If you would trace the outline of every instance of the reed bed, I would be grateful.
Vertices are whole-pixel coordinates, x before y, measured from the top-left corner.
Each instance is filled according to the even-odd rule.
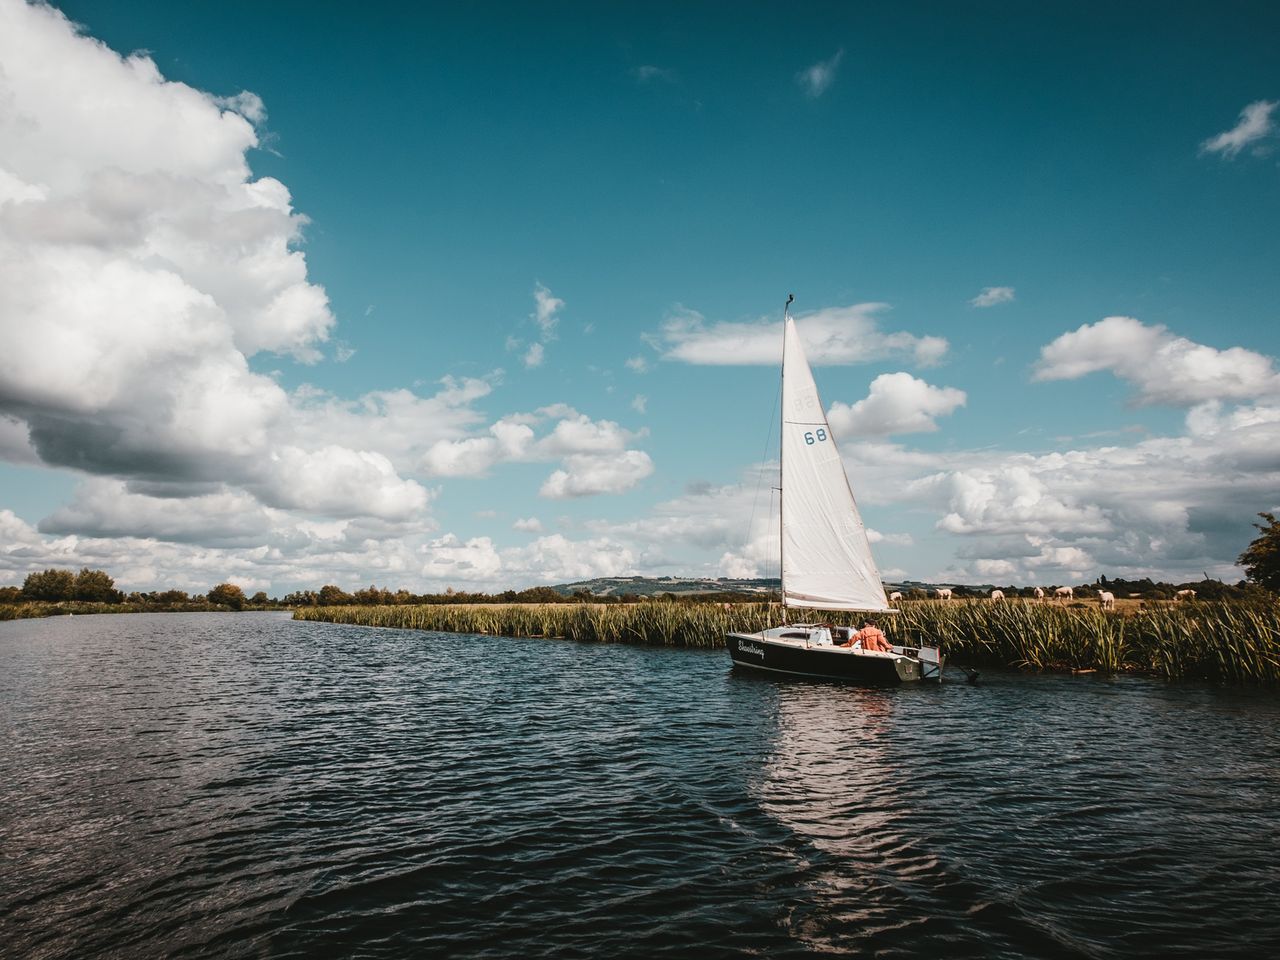
[[[1208,603],[1153,605],[1127,613],[1041,602],[976,600],[972,601],[906,601],[898,615],[877,618],[894,643],[940,642],[951,661],[971,666],[992,665],[1037,670],[1137,673],[1175,680],[1191,679],[1240,684],[1275,684],[1280,681],[1280,608],[1272,604]],[[562,604],[345,606],[296,609],[295,619],[433,631],[521,637],[552,637],[580,641],[711,648],[722,647],[727,632],[754,632],[779,622],[780,608],[766,604],[694,604],[656,601],[637,604]],[[863,619],[859,614],[813,613],[809,619],[847,624]],[[790,611],[792,622],[805,621],[804,611]]]

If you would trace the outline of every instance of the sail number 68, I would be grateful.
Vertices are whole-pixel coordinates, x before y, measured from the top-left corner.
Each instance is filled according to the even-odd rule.
[[[826,430],[823,428],[818,428],[816,431],[804,433],[804,438],[806,445],[812,445],[818,442],[822,442],[828,439]]]

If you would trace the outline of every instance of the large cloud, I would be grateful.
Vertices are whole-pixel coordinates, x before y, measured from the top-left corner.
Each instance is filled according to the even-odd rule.
[[[851,445],[848,454],[867,482],[858,488],[876,490],[880,497],[938,514],[937,531],[961,538],[957,556],[975,563],[934,573],[955,579],[982,578],[1001,570],[1001,578],[1021,582],[1076,580],[1097,575],[1199,577],[1203,570],[1230,580],[1240,575],[1233,560],[1253,536],[1249,524],[1256,512],[1276,507],[1280,480],[1280,406],[1261,404],[1227,410],[1212,404],[1189,412],[1185,436],[1152,438],[1128,447],[1101,447],[1043,454],[979,451],[924,455],[891,445]]]
[[[904,372],[879,375],[871,384],[868,397],[852,405],[835,402],[828,413],[829,423],[839,437],[874,436],[937,431],[936,417],[948,415],[966,402],[966,392],[954,388],[933,386]]]
[[[93,478],[78,486],[72,501],[56,510],[38,525],[41,533],[74,534],[91,537],[131,537],[223,546],[255,546],[268,539],[273,528],[283,523],[283,513],[262,507],[251,495],[221,487],[201,495],[178,498],[148,495],[131,489],[124,482],[105,478]]]
[[[1269,396],[1280,396],[1280,380],[1271,358],[1237,346],[1222,351],[1176,335],[1161,325],[1148,325],[1130,317],[1114,316],[1062,335],[1043,348],[1033,376],[1038,380],[1072,380],[1106,369],[1136,386],[1138,403],[1190,406],[1212,400],[1246,400]]]
[[[362,521],[310,522],[279,512],[255,513],[253,505],[236,502],[236,494],[223,491],[180,502],[134,494],[111,481],[92,481],[80,491],[72,504],[49,519],[45,536],[8,510],[0,510],[0,584],[19,584],[28,572],[49,567],[106,569],[126,591],[175,587],[196,593],[225,580],[279,594],[332,582],[350,589],[373,582],[386,587],[436,592],[445,590],[492,591],[594,577],[637,573],[636,558],[630,543],[602,535],[576,540],[561,534],[544,535],[520,547],[501,547],[485,536],[463,539],[453,534],[434,535],[418,526],[381,526]],[[51,536],[64,519],[81,532]],[[132,524],[120,525],[116,521],[125,513],[132,513]],[[108,510],[99,509],[106,501],[116,501]],[[165,539],[139,536],[143,531]]]
[[[877,315],[887,309],[886,303],[865,303],[846,307],[830,308],[799,316],[798,326],[808,359],[814,365],[836,365],[869,362],[891,356],[910,355],[918,365],[929,366],[940,361],[948,349],[947,340],[933,336],[918,336],[904,332],[885,333],[880,330]],[[708,325],[699,313],[681,310],[665,322],[655,343],[666,358],[700,365],[776,365],[781,362],[782,332],[778,321],[720,322]]]
[[[292,398],[273,380],[250,370],[249,358],[264,350],[314,362],[335,321],[322,288],[308,281],[304,255],[297,249],[303,224],[284,185],[271,178],[253,179],[245,155],[258,141],[253,123],[266,117],[260,98],[246,92],[223,100],[163,78],[146,55],[121,56],[79,32],[51,7],[2,0],[0,11],[0,329],[6,347],[0,354],[0,455],[150,483],[189,484],[196,495],[213,483],[239,488],[267,505],[337,516],[411,517],[426,508],[429,493],[415,481],[401,477],[387,455],[367,447],[368,429],[329,434],[308,397]],[[375,411],[361,418],[369,423],[385,422]],[[448,432],[428,434],[422,445]]]

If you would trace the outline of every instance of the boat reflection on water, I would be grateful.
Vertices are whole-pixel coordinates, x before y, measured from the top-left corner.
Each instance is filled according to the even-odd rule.
[[[941,926],[956,929],[930,915],[928,892],[937,884],[948,885],[947,873],[919,835],[911,794],[899,768],[912,741],[901,739],[901,724],[894,723],[904,690],[790,681],[776,684],[777,735],[772,754],[763,767],[757,787],[759,808],[787,829],[795,839],[794,855],[801,861],[803,895],[784,912],[792,935],[809,947],[823,951],[876,948],[935,939],[941,948],[947,940]]]

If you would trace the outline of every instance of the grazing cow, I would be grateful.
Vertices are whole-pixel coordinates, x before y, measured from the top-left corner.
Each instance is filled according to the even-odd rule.
[[[952,599],[952,588],[937,588],[934,592],[938,599],[944,600],[948,600]]]
[[[1034,589],[1034,595],[1036,599],[1044,599],[1045,595],[1043,588],[1036,586]]]
[[[889,601],[893,602],[900,601],[904,598],[901,592],[895,591],[889,595]]]
[[[1006,598],[1003,591],[997,589],[992,591],[990,595],[991,599],[996,600],[1002,600]]]
[[[1054,592],[1057,599],[1074,599],[1074,592],[1072,587],[1068,586],[1062,586],[1056,588]]]
[[[1115,604],[1115,599],[1114,594],[1108,591],[1099,591],[1098,598],[1103,609],[1114,608]]]
[[[1196,596],[1196,593],[1194,589],[1183,589],[1177,591],[1175,594],[1175,600],[1194,600]]]

